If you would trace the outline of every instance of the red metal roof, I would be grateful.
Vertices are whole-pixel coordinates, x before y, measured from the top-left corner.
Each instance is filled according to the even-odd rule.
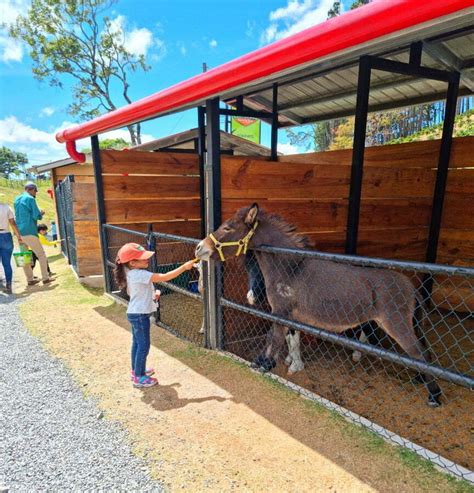
[[[370,4],[329,20],[257,50],[128,105],[84,123],[58,132],[55,138],[60,142],[70,142],[144,120],[218,95],[224,91],[254,81],[261,80],[271,75],[359,45],[366,42],[449,15],[474,6],[474,0],[435,0],[431,1],[409,0],[376,0]]]

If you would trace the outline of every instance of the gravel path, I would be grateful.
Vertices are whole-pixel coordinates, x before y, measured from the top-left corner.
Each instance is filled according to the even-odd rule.
[[[93,400],[84,396],[74,383],[62,363],[51,357],[25,329],[18,315],[18,302],[0,292],[0,491],[82,491],[87,490],[116,491],[162,491],[162,487],[149,477],[145,463],[133,455],[127,441],[126,433],[117,425],[103,419]]]

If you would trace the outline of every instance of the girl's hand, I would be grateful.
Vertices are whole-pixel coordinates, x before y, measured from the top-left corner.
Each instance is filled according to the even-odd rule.
[[[194,259],[189,261],[188,261],[183,264],[183,266],[185,270],[189,270],[193,268],[193,267],[196,262]]]

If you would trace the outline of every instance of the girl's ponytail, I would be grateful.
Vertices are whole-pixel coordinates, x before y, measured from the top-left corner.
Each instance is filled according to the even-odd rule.
[[[121,290],[122,290],[126,289],[127,285],[126,274],[125,269],[125,265],[120,263],[116,263],[113,271],[113,275],[115,282],[120,289]]]

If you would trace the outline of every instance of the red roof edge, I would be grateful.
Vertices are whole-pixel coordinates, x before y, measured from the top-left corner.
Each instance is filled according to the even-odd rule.
[[[433,20],[474,6],[473,0],[438,0],[433,2],[416,0],[377,0],[369,4],[307,29],[290,37],[278,41],[203,73],[116,110],[79,125],[61,131],[56,134],[57,141],[62,143],[88,137],[143,120],[180,107],[218,95],[222,92],[232,88],[343,50],[354,47],[365,42]]]

